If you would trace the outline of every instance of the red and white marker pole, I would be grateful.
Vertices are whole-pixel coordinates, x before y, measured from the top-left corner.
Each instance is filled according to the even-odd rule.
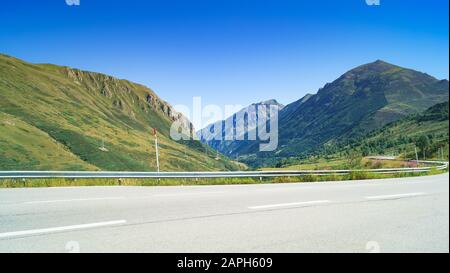
[[[158,145],[157,138],[157,129],[155,128],[153,128],[153,134],[155,138],[155,144],[156,158],[157,168],[157,172],[160,172],[159,157]]]

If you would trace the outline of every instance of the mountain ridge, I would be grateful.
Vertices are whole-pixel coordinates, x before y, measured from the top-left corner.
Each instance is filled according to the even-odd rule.
[[[249,118],[255,122],[258,118],[258,109],[262,106],[266,107],[271,106],[275,106],[279,110],[283,109],[285,106],[280,103],[275,99],[269,99],[257,103],[253,103],[243,108],[224,120],[218,121],[208,125],[197,132],[197,137],[204,143],[205,143],[214,149],[226,155],[231,154],[227,151],[234,149],[232,146],[236,144],[231,141],[226,141],[226,136],[235,139],[245,138],[245,132],[238,132],[237,127],[247,128],[248,131],[253,131],[255,128],[248,122]],[[209,136],[211,132],[214,134],[209,137],[213,137],[216,139],[206,139],[205,135]],[[215,127],[220,127],[222,128],[221,132],[216,132]],[[243,118],[245,120],[239,120],[239,118]]]
[[[64,166],[55,164],[55,168],[62,170],[82,170],[87,169],[116,170],[156,170],[153,141],[152,128],[157,128],[160,145],[161,170],[218,170],[235,169],[236,165],[224,157],[215,158],[215,152],[195,141],[189,142],[173,141],[170,137],[170,126],[173,121],[178,120],[193,132],[194,128],[188,119],[175,111],[171,105],[159,98],[153,90],[142,85],[100,73],[48,64],[43,65],[33,64],[2,54],[0,58],[0,110],[2,114],[0,138],[0,161],[0,169],[44,169],[51,165],[50,159],[54,160],[73,162],[69,158],[78,158],[75,163]],[[65,151],[58,153],[62,158],[49,157],[44,144],[37,146],[27,141],[19,141],[25,133],[21,128],[34,133],[37,141],[51,146],[54,142]],[[19,129],[12,124],[21,124]],[[20,137],[12,138],[12,134]],[[13,119],[17,122],[7,122]],[[21,160],[8,160],[17,158]]]

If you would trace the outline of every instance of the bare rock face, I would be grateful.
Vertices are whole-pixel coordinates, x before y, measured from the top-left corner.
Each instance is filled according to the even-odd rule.
[[[154,103],[154,98],[151,94],[147,94],[146,99],[146,100],[148,104],[153,105]]]
[[[99,93],[104,97],[109,99],[112,107],[122,110],[124,114],[134,120],[136,120],[137,113],[135,111],[136,107],[146,113],[150,111],[158,112],[171,122],[179,122],[184,128],[187,131],[193,132],[195,129],[190,121],[180,113],[174,110],[172,106],[166,102],[162,100],[153,92],[147,87],[134,84],[125,80],[121,80],[111,76],[93,72],[81,71],[82,70],[65,67],[63,71],[64,74],[78,84],[84,86],[93,93]],[[136,92],[138,89],[142,89],[145,93]]]

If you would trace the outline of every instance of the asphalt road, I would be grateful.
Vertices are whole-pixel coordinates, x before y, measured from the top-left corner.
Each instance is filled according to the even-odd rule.
[[[288,184],[166,187],[95,187],[0,189],[0,252],[449,252],[449,174],[400,179]]]

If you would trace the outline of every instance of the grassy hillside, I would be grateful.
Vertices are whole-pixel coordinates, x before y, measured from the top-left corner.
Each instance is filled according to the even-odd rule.
[[[309,168],[316,166],[323,168],[336,165],[337,168],[350,168],[352,163],[356,162],[362,166],[357,167],[371,167],[370,164],[363,164],[363,157],[379,155],[383,155],[396,156],[400,159],[415,159],[415,147],[417,148],[419,159],[434,160],[448,160],[449,156],[449,102],[436,104],[420,114],[412,114],[400,120],[396,121],[363,136],[346,141],[326,143],[322,148],[311,154],[301,157],[293,157],[282,159],[276,163],[276,167],[300,169],[304,167]],[[426,143],[422,148],[421,141],[427,139]],[[375,164],[381,164],[376,159]],[[391,166],[381,166],[384,167],[393,167]]]
[[[190,123],[180,114],[175,112],[170,105],[163,101],[151,90],[144,86],[106,75],[53,65],[35,65],[4,55],[0,55],[0,170],[105,170],[154,171],[156,167],[154,140],[151,132],[152,128],[158,128],[161,170],[217,170],[236,169],[237,165],[222,156],[217,157],[214,151],[196,141],[187,143],[176,142],[169,138],[170,124],[176,120],[183,122],[188,129],[193,129]]]
[[[442,159],[441,148],[443,152],[444,159],[448,160],[449,137],[449,102],[436,104],[420,114],[415,114],[390,124],[365,136],[353,140],[346,144],[342,144],[338,145],[339,153],[342,154],[344,150],[352,150],[360,152],[363,156],[372,155],[394,155],[411,159],[415,158],[415,154],[414,147],[417,147],[419,159]],[[421,144],[424,138],[427,140],[425,144]]]
[[[93,170],[97,170],[98,168],[88,163],[83,161],[69,151],[62,145],[53,139],[46,133],[31,125],[19,119],[7,114],[0,112],[0,166],[4,169],[8,166],[19,169],[26,170],[33,166],[33,169],[41,169],[46,170],[57,169],[76,170],[80,169]],[[46,160],[39,160],[43,158]]]

